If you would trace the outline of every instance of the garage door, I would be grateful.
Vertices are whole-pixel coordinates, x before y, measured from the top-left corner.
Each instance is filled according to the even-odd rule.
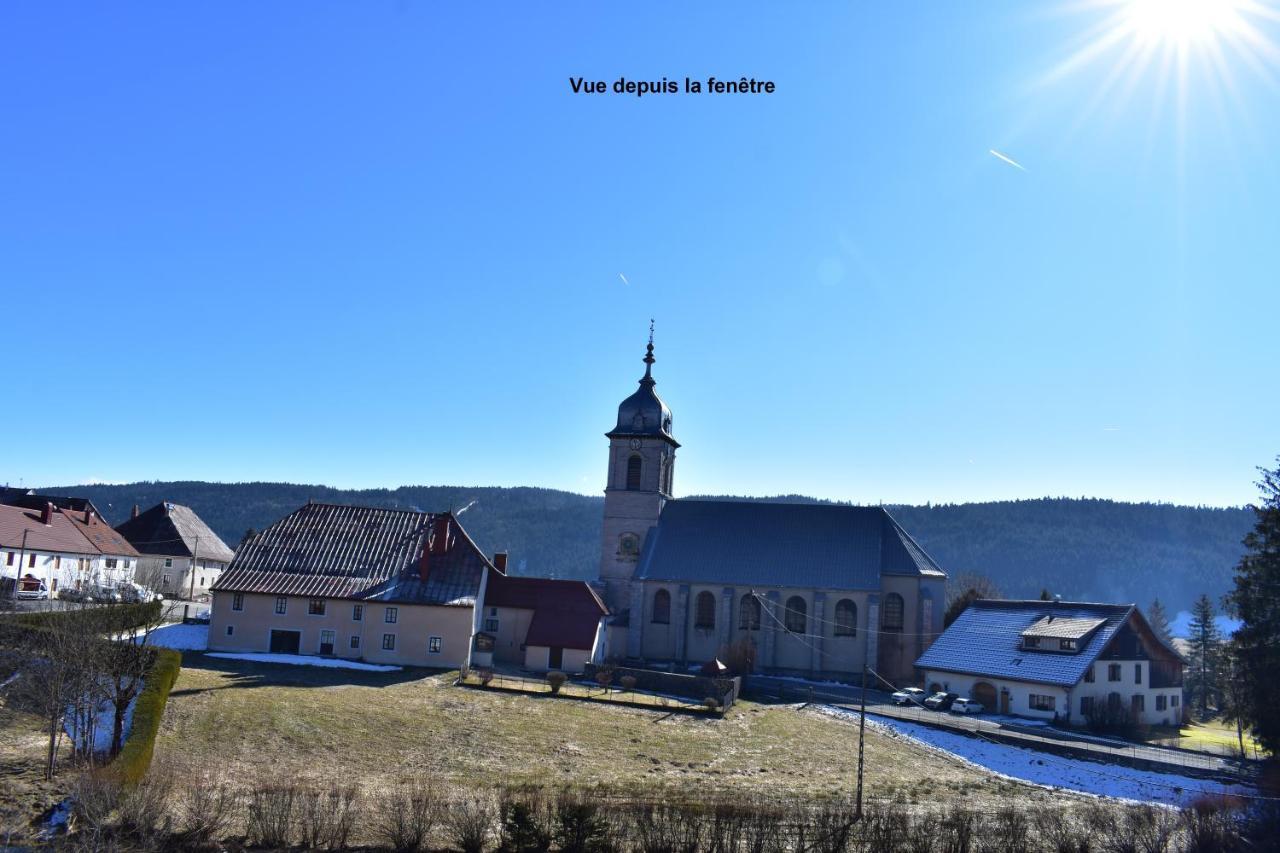
[[[974,684],[971,698],[983,705],[986,710],[991,711],[997,711],[997,692],[993,684],[985,682],[978,682]]]
[[[300,631],[273,630],[271,631],[270,646],[270,653],[293,654],[298,654],[300,647]]]

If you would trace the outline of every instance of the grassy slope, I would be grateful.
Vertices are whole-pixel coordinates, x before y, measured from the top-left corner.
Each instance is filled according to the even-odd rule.
[[[74,780],[74,771],[64,765],[62,774],[51,782],[44,779],[44,767],[48,740],[42,718],[0,704],[0,845],[7,841],[15,844],[30,838],[32,831],[31,822],[65,797]]]
[[[194,762],[238,780],[258,779],[273,772],[320,781],[343,780],[374,787],[408,775],[425,775],[470,787],[510,783],[605,785],[625,793],[651,792],[662,786],[678,787],[683,796],[702,796],[714,791],[827,796],[853,792],[857,727],[813,712],[743,703],[721,720],[598,704],[452,687],[452,675],[376,675],[298,667],[260,667],[208,660],[189,655],[173,692],[157,744],[157,759]],[[867,796],[904,796],[910,801],[956,799],[975,805],[1053,799],[1048,793],[947,763],[909,744],[868,731]]]

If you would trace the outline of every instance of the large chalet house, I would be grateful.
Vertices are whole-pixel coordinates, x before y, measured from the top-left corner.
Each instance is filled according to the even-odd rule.
[[[992,712],[1082,724],[1102,715],[1116,717],[1120,711],[1135,723],[1147,725],[1181,724],[1184,661],[1177,651],[1158,637],[1135,605],[1037,601],[979,600],[970,605],[916,662],[930,691],[946,690],[971,697]]]
[[[495,663],[542,671],[552,669],[580,670],[584,663],[604,659],[603,605],[585,582],[506,577],[506,554],[488,559],[452,514],[308,503],[242,544],[226,572],[214,583],[209,645],[211,651],[319,655],[383,664],[446,668]]]
[[[213,584],[230,563],[234,555],[232,550],[190,507],[164,501],[141,513],[136,505],[129,519],[116,526],[116,531],[126,538],[141,554],[137,576],[140,583],[168,597],[192,599],[208,594]]]
[[[615,425],[610,431],[599,583],[611,612],[610,643],[632,660],[684,668],[744,650],[757,671],[815,678],[859,678],[864,663],[886,677],[903,683],[914,680],[913,662],[941,631],[946,573],[883,507],[744,501],[674,500],[675,450],[671,409],[656,395],[652,337],[644,358],[645,372],[636,391],[619,405]]]
[[[133,581],[139,553],[101,517],[91,502],[81,499],[57,498],[25,494],[5,498],[15,503],[0,504],[0,563],[6,588],[42,597],[54,597],[69,590],[109,590]]]

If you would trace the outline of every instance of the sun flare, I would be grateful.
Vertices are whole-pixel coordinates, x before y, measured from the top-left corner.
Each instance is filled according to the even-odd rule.
[[[1124,23],[1135,39],[1141,42],[1183,46],[1193,43],[1208,43],[1224,36],[1238,34],[1245,23],[1241,13],[1247,4],[1241,0],[1128,0],[1123,12]]]

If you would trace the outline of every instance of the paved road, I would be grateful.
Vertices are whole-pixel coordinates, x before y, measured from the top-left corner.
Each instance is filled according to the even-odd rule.
[[[1197,752],[1098,739],[1053,727],[1020,725],[1005,718],[996,719],[931,711],[919,706],[895,706],[886,692],[867,689],[866,695],[867,713],[974,734],[997,734],[1001,740],[1034,749],[1049,750],[1066,746],[1100,760],[1121,763],[1147,762],[1161,766],[1171,772],[1197,771],[1250,781],[1254,772],[1253,763]],[[746,692],[748,696],[754,691],[763,696],[777,696],[790,701],[813,701],[855,710],[859,707],[860,688],[835,684],[809,685],[799,682],[762,676],[752,676]]]

